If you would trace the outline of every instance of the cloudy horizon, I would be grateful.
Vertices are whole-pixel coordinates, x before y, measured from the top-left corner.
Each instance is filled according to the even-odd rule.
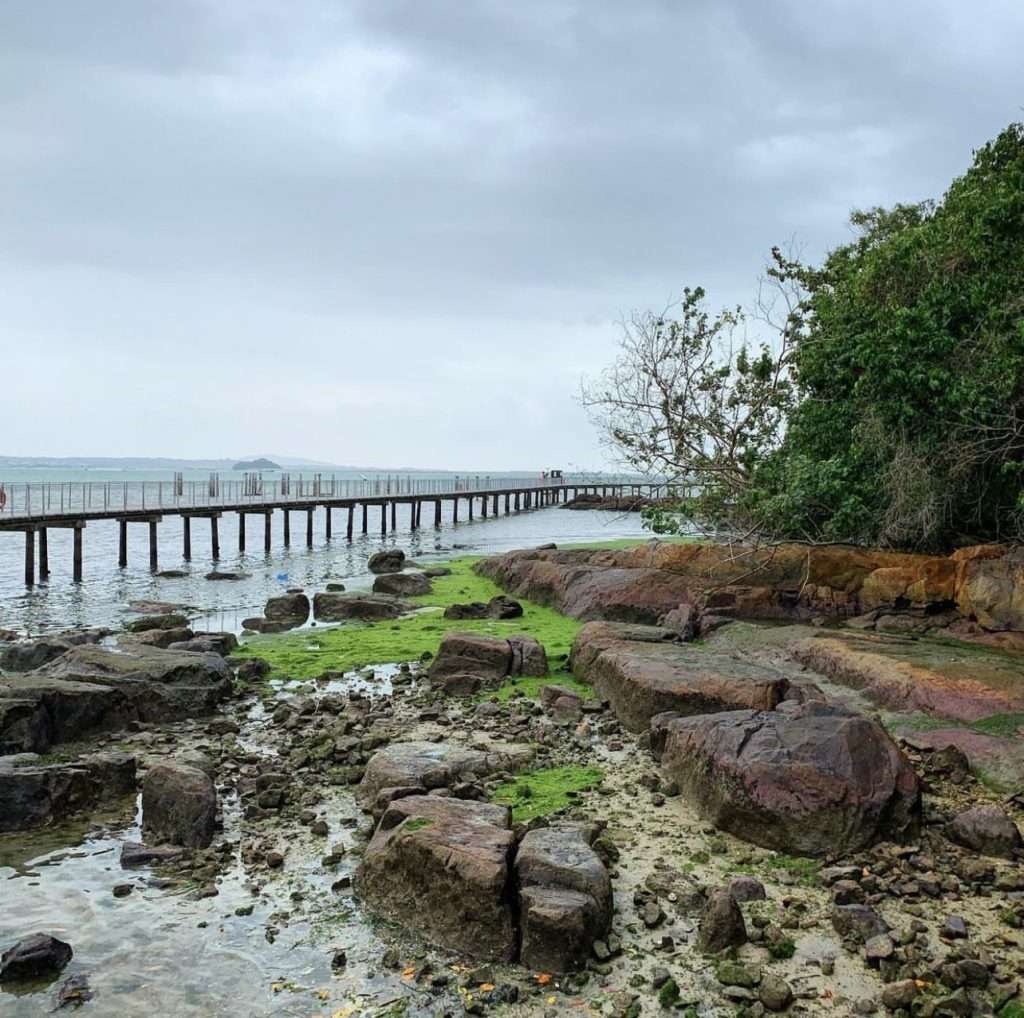
[[[261,449],[328,462],[494,470],[556,465],[594,469],[608,462],[575,396],[582,374],[595,374],[614,358],[620,318],[637,308],[661,307],[688,285],[704,285],[714,306],[748,302],[770,246],[794,238],[811,261],[848,237],[850,208],[938,197],[981,145],[1023,114],[1019,52],[1024,6],[1007,2],[880,4],[711,2],[358,2],[202,0],[71,4],[39,0],[0,8],[0,182],[4,395],[0,403],[0,456],[233,457]]]

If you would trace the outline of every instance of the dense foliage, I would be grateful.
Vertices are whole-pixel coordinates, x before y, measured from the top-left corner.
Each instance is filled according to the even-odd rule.
[[[789,304],[773,354],[775,371],[794,385],[796,398],[776,442],[756,448],[756,461],[746,461],[746,484],[724,494],[694,472],[688,456],[674,456],[675,478],[698,480],[698,496],[678,506],[683,518],[772,537],[881,544],[901,547],[944,548],[965,540],[1008,540],[1024,534],[1024,126],[1012,125],[976,153],[972,166],[938,201],[853,213],[856,239],[832,251],[818,268],[786,260],[777,252],[768,276],[781,288],[800,291],[800,300]],[[663,514],[652,521],[658,530],[673,527],[671,518]]]

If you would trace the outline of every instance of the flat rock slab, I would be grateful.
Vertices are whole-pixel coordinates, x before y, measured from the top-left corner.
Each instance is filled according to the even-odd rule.
[[[599,696],[608,701],[622,724],[631,731],[644,732],[653,716],[669,710],[683,715],[698,715],[736,709],[770,710],[782,701],[789,689],[788,678],[766,667],[703,647],[668,642],[672,634],[663,628],[611,623],[588,623],[577,635],[571,655],[572,670],[579,678],[592,685]]]
[[[367,848],[355,878],[357,891],[371,909],[421,933],[431,942],[481,961],[512,961],[517,949],[510,885],[510,865],[515,839],[510,827],[510,811],[504,807],[424,794],[396,800],[387,810]]]
[[[516,882],[519,889],[522,964],[534,970],[564,972],[584,967],[590,955],[594,941],[605,936],[610,928],[612,913],[612,890],[608,872],[580,829],[573,827],[554,827],[529,831],[521,841],[515,861]]]
[[[136,759],[129,754],[118,752],[102,752],[84,756],[71,763],[0,767],[0,832],[20,831],[59,822],[76,813],[133,792],[136,786]]]
[[[416,742],[393,743],[375,753],[369,761],[357,794],[360,801],[369,808],[373,807],[382,792],[391,789],[419,789],[426,791],[449,787],[458,782],[485,777],[497,771],[519,769],[528,765],[534,756],[533,748],[527,745],[508,745],[496,743],[484,749],[461,747],[453,743]]]
[[[412,605],[393,596],[384,594],[350,593],[334,593],[322,592],[315,594],[313,601],[313,614],[316,619],[322,621],[343,621],[351,619],[369,621],[393,619],[412,610]]]
[[[11,700],[39,704],[43,713],[26,726],[24,713],[0,709],[0,746],[20,739],[22,751],[46,752],[52,744],[71,740],[95,730],[117,728],[133,720],[152,721],[176,720],[211,712],[231,691],[231,670],[219,654],[172,650],[135,643],[115,648],[86,645],[73,647],[44,667],[23,674],[0,677],[0,705]],[[25,745],[27,730],[40,736],[39,745]]]
[[[920,818],[920,789],[914,769],[895,743],[877,722],[834,705],[810,702],[802,704],[786,703],[774,711],[736,711],[693,717],[660,714],[651,723],[652,746],[666,774],[677,782],[683,794],[717,827],[760,846],[793,854],[819,856],[857,851],[883,838],[899,839],[915,835]]]
[[[417,596],[432,593],[432,583],[425,573],[417,571],[405,572],[386,573],[377,576],[373,585],[373,592],[399,596]]]

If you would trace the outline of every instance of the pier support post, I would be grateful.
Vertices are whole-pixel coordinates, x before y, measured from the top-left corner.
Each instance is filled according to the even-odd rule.
[[[481,497],[481,518],[486,519],[488,514],[488,496],[485,495]]]
[[[388,507],[387,503],[382,502],[380,506],[380,529],[381,537],[385,537],[387,533],[387,517]]]
[[[393,533],[397,528],[397,502],[393,500],[390,504],[391,522],[391,529]]]
[[[26,586],[33,586],[35,582],[35,530],[28,527],[25,531],[25,582]]]
[[[210,517],[211,527],[212,558],[219,561],[220,555],[219,532],[218,516],[216,515]]]
[[[243,511],[238,514],[238,549],[240,553],[246,551],[246,515]]]
[[[266,511],[264,521],[264,549],[266,554],[270,555],[272,546],[272,511]]]
[[[459,500],[458,496],[453,497],[453,503],[452,524],[458,524]]]
[[[78,583],[82,582],[83,574],[83,533],[85,525],[83,521],[80,525],[75,525],[73,529],[73,580]]]
[[[435,500],[434,507],[435,505],[434,523],[435,529],[440,528],[442,523],[441,516],[441,500]]]
[[[314,509],[310,508],[307,512],[306,541],[307,548],[313,548]]]
[[[43,527],[38,531],[39,539],[39,579],[46,580],[50,574],[48,562],[48,533],[47,528]]]
[[[418,503],[411,501],[410,504],[410,528],[414,531],[418,528],[419,524],[417,508],[418,510]]]
[[[492,515],[497,516],[499,515],[499,497],[496,493],[493,497]]]
[[[504,498],[504,511],[507,516],[510,512],[510,495],[506,491]]]
[[[326,516],[325,529],[325,538],[328,542],[332,539],[332,509],[329,505],[325,507]]]
[[[190,561],[192,556],[191,547],[191,518],[186,515],[183,519],[183,557],[185,561]]]
[[[283,510],[283,530],[284,544],[285,548],[290,547],[290,511],[286,506]]]
[[[127,520],[123,519],[119,521],[119,551],[118,564],[120,568],[126,568],[128,559],[127,550]],[[186,558],[190,558],[190,553],[188,550],[188,537],[186,536]],[[188,534],[188,529],[189,519],[185,518],[186,535]]]
[[[150,571],[155,573],[158,569],[157,520],[149,520],[149,555]]]
[[[467,499],[468,505],[468,517],[469,521],[473,521],[474,517],[473,497],[469,496]]]
[[[362,505],[362,525],[361,530],[364,535],[368,533],[368,507],[365,501]]]
[[[354,508],[354,505],[348,505],[347,524],[347,540],[351,543],[353,536]]]

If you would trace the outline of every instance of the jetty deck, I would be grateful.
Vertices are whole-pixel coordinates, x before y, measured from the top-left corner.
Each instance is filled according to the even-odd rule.
[[[398,529],[398,505],[411,507],[407,517],[412,530],[421,529],[424,505],[432,509],[432,527],[441,527],[447,502],[452,523],[487,518],[532,510],[566,502],[584,494],[621,497],[654,496],[660,485],[604,478],[470,479],[443,480],[400,477],[368,480],[313,477],[267,481],[253,475],[240,480],[174,481],[24,483],[1,486],[0,531],[23,533],[25,546],[25,584],[31,586],[50,575],[48,530],[72,529],[72,579],[82,582],[84,532],[89,522],[112,521],[119,523],[118,568],[128,566],[128,525],[146,525],[149,535],[149,565],[154,573],[158,568],[159,525],[166,516],[182,518],[183,558],[192,559],[192,521],[209,520],[213,561],[220,559],[219,521],[226,512],[238,514],[238,551],[246,551],[248,517],[262,517],[263,547],[268,555],[272,549],[275,513],[281,513],[283,546],[291,546],[291,513],[304,513],[306,545],[313,547],[315,512],[325,510],[325,539],[332,540],[335,509],[343,514],[345,539],[370,532],[372,510],[381,537]]]

